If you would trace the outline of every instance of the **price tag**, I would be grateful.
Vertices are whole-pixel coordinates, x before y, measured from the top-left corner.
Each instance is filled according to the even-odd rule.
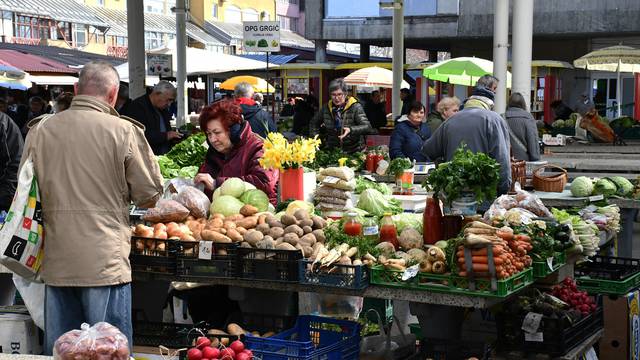
[[[368,226],[363,228],[363,236],[371,236],[379,234],[379,230],[377,225],[373,225],[375,226]]]
[[[604,199],[604,197],[601,193],[600,195],[591,196],[588,198],[590,202],[592,202],[599,201]]]
[[[542,314],[537,313],[529,312],[525,317],[522,324],[521,329],[527,333],[533,333],[537,332],[542,318]]]
[[[549,257],[545,260],[547,260],[547,264],[550,270],[552,271],[554,270],[553,267],[553,262],[554,258],[553,257]]]
[[[541,332],[531,333],[525,332],[525,341],[528,342],[543,342],[543,333]]]
[[[213,242],[209,241],[200,241],[199,244],[198,258],[201,259],[207,260],[211,260],[212,256],[212,246]]]
[[[328,176],[324,178],[323,183],[332,184],[337,184],[341,179],[336,177],[330,176]]]
[[[414,277],[418,274],[419,270],[419,263],[408,268],[403,272],[402,279],[404,281],[406,281]]]

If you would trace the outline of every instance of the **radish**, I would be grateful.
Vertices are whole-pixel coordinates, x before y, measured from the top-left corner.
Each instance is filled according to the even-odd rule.
[[[242,352],[246,354],[247,354],[251,357],[253,357],[253,354],[251,350],[247,349],[246,349]]]
[[[238,354],[242,352],[245,348],[244,344],[239,340],[235,340],[237,341],[232,342],[229,347],[234,350],[235,353]]]
[[[252,356],[244,352],[238,353],[235,360],[251,360]]]
[[[202,350],[202,353],[204,358],[213,359],[217,359],[220,357],[220,353],[219,349],[208,346]]]
[[[203,356],[202,351],[196,348],[192,348],[188,350],[187,355],[188,360],[202,360]]]
[[[220,351],[220,359],[229,360],[234,360],[236,356],[235,351],[231,348],[226,348]]]
[[[211,341],[207,337],[201,336],[203,337],[198,337],[196,341],[196,348],[202,350],[206,347],[207,347],[211,345]]]

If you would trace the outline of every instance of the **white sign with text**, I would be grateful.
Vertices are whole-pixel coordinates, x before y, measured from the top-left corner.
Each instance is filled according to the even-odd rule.
[[[276,21],[248,21],[243,23],[243,34],[244,50],[247,52],[280,52],[280,23]]]

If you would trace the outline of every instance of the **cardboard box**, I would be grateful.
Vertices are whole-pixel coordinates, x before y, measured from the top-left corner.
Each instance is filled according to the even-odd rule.
[[[638,307],[640,299],[640,292],[637,290],[627,294],[626,296],[616,297],[605,296],[603,300],[604,320],[604,334],[600,341],[600,359],[619,359],[640,360],[640,313]]]
[[[29,315],[8,313],[0,313],[0,345],[3,353],[14,354],[33,354],[38,355],[42,353],[42,344],[37,327]]]

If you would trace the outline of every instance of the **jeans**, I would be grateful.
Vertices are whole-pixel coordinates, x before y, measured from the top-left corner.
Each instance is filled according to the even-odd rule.
[[[62,335],[70,330],[79,329],[82,323],[93,325],[99,322],[106,322],[116,327],[128,338],[130,351],[132,347],[131,292],[131,284],[96,287],[62,287],[46,286],[45,295],[45,346],[44,351],[45,355],[52,355],[54,343]]]

